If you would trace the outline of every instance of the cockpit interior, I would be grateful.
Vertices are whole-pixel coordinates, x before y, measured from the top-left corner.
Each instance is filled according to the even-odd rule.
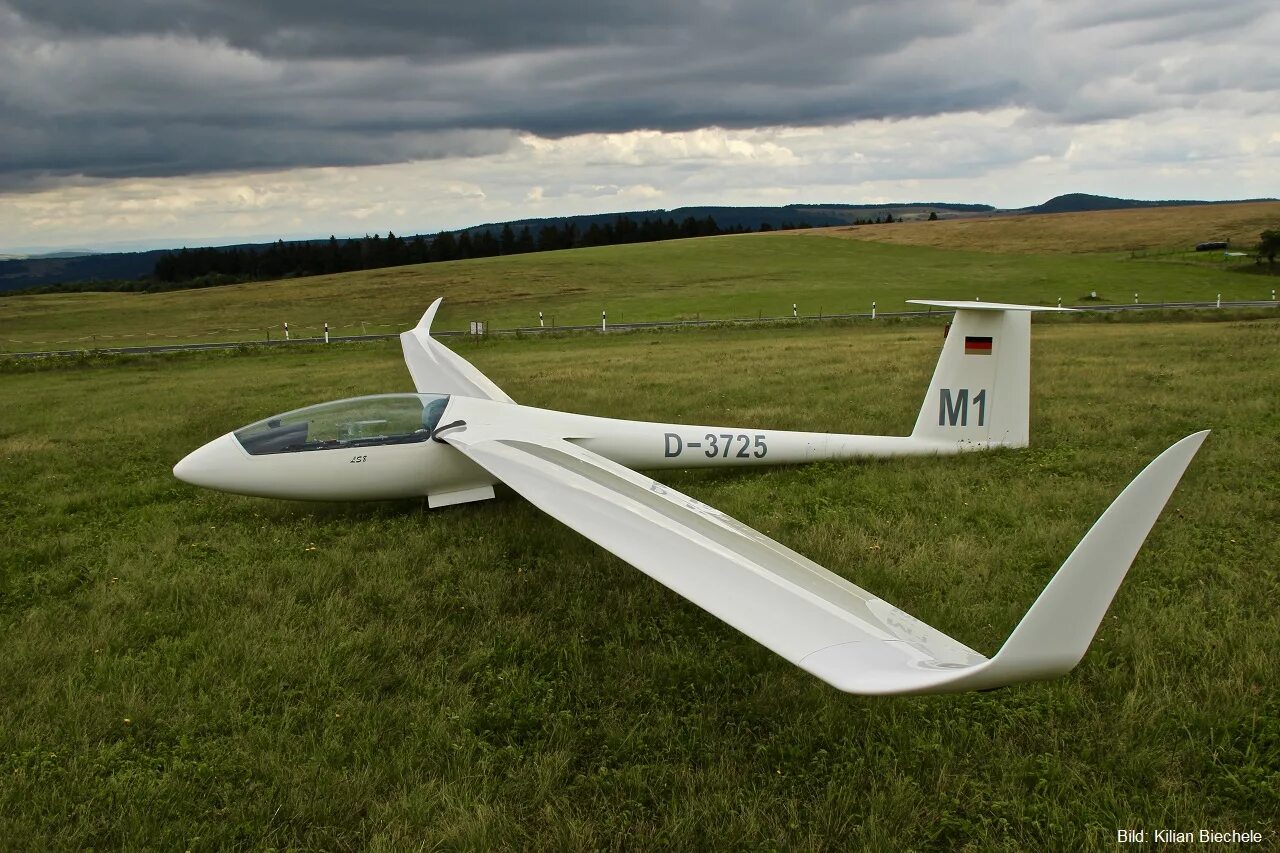
[[[449,396],[440,394],[381,394],[328,402],[276,415],[234,431],[235,440],[252,456],[421,442],[430,438],[448,404]]]

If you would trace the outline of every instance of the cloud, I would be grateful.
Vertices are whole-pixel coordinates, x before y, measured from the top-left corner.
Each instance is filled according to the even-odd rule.
[[[1026,0],[778,3],[761,0],[620,0],[431,4],[391,0],[360,6],[334,0],[113,0],[0,0],[0,231],[8,246],[103,245],[111,241],[191,243],[384,231],[414,233],[524,217],[705,204],[770,204],[802,201],[959,200],[1020,207],[1069,190],[1141,197],[1240,197],[1272,194],[1280,165],[1280,64],[1273,61],[1280,11],[1260,0],[1211,5],[1185,0]]]
[[[1280,174],[1280,120],[1259,121],[1229,112],[1164,110],[1138,122],[1117,119],[1076,126],[1041,123],[1029,110],[1011,109],[903,119],[859,121],[821,128],[703,129],[696,132],[637,131],[552,138],[523,134],[504,150],[482,155],[372,166],[313,168],[196,176],[91,180],[6,195],[0,209],[1,251],[17,251],[56,246],[103,248],[119,240],[141,245],[192,245],[393,231],[412,234],[529,217],[669,208],[693,204],[777,204],[832,201],[979,201],[1009,207],[1032,204],[1064,192],[1081,191],[1144,198],[1240,198],[1274,193],[1274,175]]]
[[[1211,104],[1260,113],[1279,111],[1280,71],[1270,59],[1280,28],[1280,13],[1259,0],[1207,7],[1195,2],[1084,2],[1065,6],[1043,0],[950,4],[920,1],[791,3],[684,0],[521,3],[484,0],[445,5],[396,0],[360,6],[334,0],[222,1],[92,0],[0,0],[0,189],[30,188],[78,180],[395,163],[526,151],[525,138],[584,140],[592,158],[628,163],[646,158],[753,157],[764,166],[777,166],[788,148],[711,151],[724,137],[706,131],[815,126],[1017,109],[1041,124],[1083,124]]]

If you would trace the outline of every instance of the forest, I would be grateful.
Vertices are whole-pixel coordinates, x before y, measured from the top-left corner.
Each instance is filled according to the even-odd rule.
[[[577,248],[745,233],[754,229],[741,227],[721,228],[711,216],[699,219],[689,216],[679,223],[673,218],[635,220],[621,214],[612,221],[581,228],[570,220],[561,225],[549,223],[534,230],[527,226],[515,230],[509,223],[499,228],[477,228],[406,238],[391,233],[339,240],[332,235],[327,241],[289,242],[281,240],[266,247],[186,248],[165,254],[156,263],[151,282],[139,282],[144,290],[171,289],[164,285],[181,284],[186,286],[287,278],[355,271],[409,264],[439,262]],[[779,230],[811,227],[807,222],[783,223]],[[759,231],[775,230],[769,223],[762,223]]]

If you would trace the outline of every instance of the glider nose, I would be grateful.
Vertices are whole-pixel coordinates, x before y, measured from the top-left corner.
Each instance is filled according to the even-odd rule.
[[[244,461],[244,454],[233,435],[228,433],[206,444],[190,453],[176,464],[173,469],[174,476],[187,483],[201,487],[225,490],[234,485],[230,482],[236,478],[236,470],[242,466]]]

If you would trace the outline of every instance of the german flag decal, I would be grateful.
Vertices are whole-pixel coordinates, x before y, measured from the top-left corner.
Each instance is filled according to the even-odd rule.
[[[990,355],[992,351],[993,338],[989,336],[965,336],[965,355]]]

